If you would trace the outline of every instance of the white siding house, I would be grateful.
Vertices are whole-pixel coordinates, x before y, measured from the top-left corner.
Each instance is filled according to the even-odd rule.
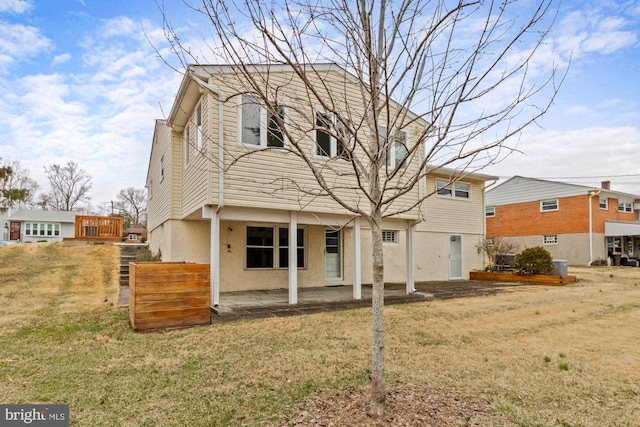
[[[330,198],[318,195],[318,183],[302,160],[276,144],[288,144],[268,126],[270,116],[251,102],[239,87],[237,73],[227,66],[190,66],[183,80],[169,117],[156,123],[147,176],[148,200],[148,241],[152,252],[161,252],[162,260],[211,263],[212,304],[219,304],[220,292],[242,290],[288,288],[290,303],[297,302],[297,288],[333,285],[354,285],[354,298],[359,298],[361,283],[371,283],[371,236],[365,222]],[[484,182],[496,178],[478,174],[466,175],[448,198],[445,188],[435,191],[436,178],[447,184],[456,171],[441,169],[394,202],[402,213],[384,220],[385,281],[405,283],[407,292],[412,292],[415,281],[468,278],[469,270],[483,267],[483,260],[474,246],[484,234]],[[303,87],[288,68],[274,66],[255,71],[268,74],[268,81],[291,106],[282,112],[285,122],[309,123],[309,134],[313,134],[317,121],[331,121],[318,112],[317,106],[305,104]],[[347,101],[360,95],[348,72],[334,64],[315,65],[313,78],[320,79],[328,90],[335,91],[334,101],[356,109],[358,104]],[[338,159],[326,171],[326,178],[334,180],[342,197],[355,199],[349,162]],[[340,157],[340,149],[330,137],[316,132],[315,143],[308,145],[311,158]],[[416,120],[413,127],[401,130],[403,138],[411,138],[420,130]],[[430,193],[435,193],[423,203],[415,203]],[[408,164],[408,173],[416,165]]]

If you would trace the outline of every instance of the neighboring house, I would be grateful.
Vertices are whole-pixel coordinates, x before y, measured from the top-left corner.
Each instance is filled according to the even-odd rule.
[[[268,114],[243,93],[234,69],[223,66],[189,66],[168,118],[156,122],[146,183],[148,194],[148,240],[151,252],[161,251],[163,261],[211,263],[212,304],[218,305],[220,291],[289,288],[289,303],[297,303],[297,287],[353,284],[355,298],[360,298],[361,283],[372,283],[370,230],[365,222],[327,197],[309,197],[282,183],[289,181],[308,188],[317,188],[315,181],[299,158],[283,150],[260,150],[275,142],[286,144],[272,127],[267,128]],[[448,184],[457,171],[440,169],[397,202],[408,209],[403,213],[384,221],[385,282],[406,283],[407,292],[412,292],[415,281],[468,278],[469,270],[483,268],[483,258],[475,246],[484,235],[484,182],[497,178],[479,174],[469,174],[452,186]],[[311,117],[309,148],[315,158],[340,157],[340,149],[328,135],[313,128],[314,119],[329,122],[317,106],[296,105],[295,114],[303,111]],[[348,96],[357,96],[351,75],[336,64],[316,65],[311,78],[319,79],[346,104]],[[269,81],[281,81],[279,96],[294,98],[305,93],[288,67],[256,65],[258,73],[268,73]],[[412,138],[421,128],[402,129],[406,138]],[[415,203],[428,193],[435,193],[424,204]],[[350,167],[346,162],[335,161],[333,168]]]
[[[28,242],[46,241],[50,242],[61,241],[65,238],[73,238],[75,231],[75,220],[77,212],[18,209],[14,211],[10,210],[5,213],[3,222],[4,232],[3,239],[11,241]]]
[[[126,229],[124,234],[126,235],[125,243],[144,243],[146,240],[146,229],[140,225],[136,225]]]
[[[521,248],[541,246],[548,250],[554,258],[565,260],[570,264],[587,264],[598,259],[606,260],[616,254],[636,258],[640,255],[640,224],[639,220],[640,196],[610,190],[610,182],[603,182],[600,188],[516,176],[487,191],[486,197],[486,215],[487,237],[500,236],[517,242]]]

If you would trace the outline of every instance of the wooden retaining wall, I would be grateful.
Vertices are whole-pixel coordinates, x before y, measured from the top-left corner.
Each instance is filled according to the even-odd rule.
[[[566,284],[575,282],[577,280],[576,276],[564,275],[524,275],[508,272],[496,272],[470,271],[470,280],[490,281],[509,282],[546,285],[551,285],[560,286]]]
[[[134,330],[142,330],[168,328],[207,324],[211,323],[210,312],[210,266],[205,264],[159,262],[130,262],[129,267],[129,280],[130,294],[129,305],[130,319]]]

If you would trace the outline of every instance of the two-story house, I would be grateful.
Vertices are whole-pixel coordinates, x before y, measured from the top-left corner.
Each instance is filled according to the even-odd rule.
[[[566,260],[571,264],[587,264],[598,259],[605,260],[621,254],[636,259],[640,253],[640,224],[639,220],[640,196],[610,190],[610,182],[603,182],[600,188],[516,176],[487,191],[486,198],[486,217],[487,237],[498,236],[509,238],[523,247],[542,246],[550,252],[554,258]]]
[[[305,161],[325,162],[323,176],[344,197],[359,203],[348,158],[328,129],[340,132],[338,121],[313,102],[298,76],[285,66],[254,66],[256,75],[282,99],[287,100],[277,112],[285,125],[296,123],[298,133],[290,136],[309,145],[307,160],[286,149],[288,140],[274,123],[274,114],[257,103],[243,86],[240,75],[230,66],[200,65],[188,67],[168,118],[156,122],[146,183],[148,191],[148,241],[152,252],[161,252],[163,261],[180,261],[210,263],[212,304],[219,304],[220,292],[265,289],[289,288],[289,303],[297,303],[297,287],[353,284],[353,298],[361,298],[361,283],[371,283],[371,238],[367,222],[321,192]],[[383,233],[386,282],[406,283],[407,292],[413,292],[415,280],[437,280],[468,277],[468,270],[482,267],[483,259],[475,246],[484,234],[484,182],[496,178],[479,174],[468,174],[459,179],[457,171],[439,169],[396,201],[399,213],[383,220]],[[321,83],[332,95],[333,105],[342,104],[345,110],[356,111],[359,105],[356,79],[337,64],[316,64],[305,77]],[[402,138],[412,139],[421,130],[414,119],[412,127],[396,130]],[[400,161],[405,152],[396,150],[389,153],[389,162]],[[433,192],[425,203],[416,203]],[[415,165],[410,164],[406,166],[408,174]]]

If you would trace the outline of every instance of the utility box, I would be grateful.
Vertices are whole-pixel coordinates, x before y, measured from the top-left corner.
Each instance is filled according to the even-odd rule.
[[[554,267],[554,271],[550,274],[564,276],[568,275],[568,262],[565,260],[552,260],[552,261]]]

